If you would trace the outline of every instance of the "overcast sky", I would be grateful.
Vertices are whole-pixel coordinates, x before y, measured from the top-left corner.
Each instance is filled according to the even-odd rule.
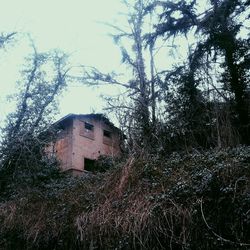
[[[6,96],[15,92],[17,88],[15,84],[18,79],[20,70],[24,62],[25,56],[32,52],[30,45],[30,36],[37,47],[38,51],[42,52],[58,48],[69,54],[72,65],[87,65],[94,66],[104,72],[109,72],[113,70],[117,72],[124,71],[124,66],[121,65],[120,52],[118,47],[113,42],[109,34],[115,31],[103,23],[109,23],[122,27],[126,26],[125,17],[122,13],[127,12],[120,0],[0,0],[0,32],[9,32],[18,31],[16,42],[5,50],[0,50],[0,125],[6,114],[14,108],[12,102],[6,102]],[[71,113],[88,113],[93,111],[98,112],[102,112],[103,102],[99,97],[100,93],[106,92],[110,94],[112,91],[110,88],[97,90],[78,85],[73,83],[60,99],[60,113],[58,117]],[[165,69],[178,59],[175,58],[170,59],[165,51],[157,54],[157,60],[163,64]],[[179,41],[182,46],[177,51],[181,56],[183,48],[188,45],[186,41]]]
[[[15,85],[21,66],[24,62],[24,57],[32,51],[29,45],[30,41],[27,35],[29,33],[34,41],[39,51],[44,51],[56,48],[60,49],[71,55],[71,60],[75,65],[80,64],[95,66],[104,71],[109,71],[120,68],[120,55],[119,50],[113,43],[111,37],[107,36],[111,29],[101,23],[108,22],[114,24],[119,24],[119,17],[118,13],[122,11],[122,6],[119,0],[17,0],[0,0],[1,5],[0,14],[0,32],[10,32],[15,31],[19,32],[16,43],[12,47],[8,47],[5,51],[0,51],[0,115],[2,120],[11,108],[11,104],[6,102],[6,95],[15,92]],[[91,112],[93,108],[96,112],[100,112],[102,107],[102,103],[99,97],[99,91],[71,84],[71,86],[60,100],[60,104],[61,116],[70,113],[84,113]]]

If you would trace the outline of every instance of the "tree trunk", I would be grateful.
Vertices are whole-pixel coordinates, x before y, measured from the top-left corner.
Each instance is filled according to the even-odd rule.
[[[150,48],[150,60],[151,76],[151,96],[152,118],[152,125],[153,129],[155,128],[156,116],[156,104],[155,87],[155,81],[154,68],[154,64],[153,49],[154,45],[152,44],[151,43],[149,50]]]
[[[230,82],[231,88],[234,94],[235,98],[236,111],[238,116],[239,124],[239,131],[241,138],[241,143],[249,145],[250,143],[249,124],[248,109],[247,102],[245,96],[245,88],[244,84],[240,78],[237,65],[234,60],[234,51],[232,47],[226,47],[225,50],[225,57],[227,66],[230,76]]]

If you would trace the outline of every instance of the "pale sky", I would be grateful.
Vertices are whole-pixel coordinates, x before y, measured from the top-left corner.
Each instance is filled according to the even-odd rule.
[[[108,34],[114,31],[103,23],[109,23],[119,26],[126,26],[125,17],[118,13],[125,12],[124,8],[120,0],[0,0],[0,32],[19,32],[16,38],[16,42],[5,50],[0,50],[0,126],[7,113],[13,110],[13,104],[6,101],[6,96],[15,92],[17,88],[15,84],[18,79],[21,67],[24,63],[24,57],[28,55],[32,50],[30,46],[29,34],[34,41],[38,50],[42,52],[58,48],[69,54],[72,65],[87,65],[94,66],[104,72],[117,71],[124,71],[121,61],[119,48],[113,43],[112,39]],[[78,113],[101,112],[104,104],[99,97],[100,93],[111,93],[112,89],[108,88],[96,89],[92,89],[72,83],[65,94],[60,99],[60,112],[59,116],[63,116],[69,113]],[[163,66],[170,65],[172,60],[167,59],[168,55],[162,52],[158,54]]]
[[[62,50],[70,54],[72,63],[76,65],[81,64],[95,66],[104,71],[111,71],[120,67],[120,53],[118,48],[113,44],[112,39],[107,35],[111,30],[100,22],[109,22],[113,24],[118,24],[119,13],[121,10],[121,4],[119,0],[21,0],[0,0],[0,32],[11,32],[15,31],[19,32],[16,43],[12,47],[8,47],[5,51],[0,51],[0,115],[2,120],[11,108],[11,103],[6,102],[6,95],[11,94],[15,91],[15,83],[18,78],[20,69],[24,62],[24,57],[28,55],[31,51],[29,39],[27,35],[29,33],[37,47],[38,51],[45,51],[57,48]],[[61,116],[70,113],[87,113],[93,110],[100,112],[103,104],[99,96],[99,91],[71,84],[68,90],[60,99],[60,104]]]

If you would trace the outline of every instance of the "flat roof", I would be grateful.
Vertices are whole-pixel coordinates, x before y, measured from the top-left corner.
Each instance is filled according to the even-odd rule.
[[[94,119],[103,121],[104,123],[108,125],[114,129],[119,131],[120,132],[122,131],[114,125],[104,114],[99,113],[83,114],[75,114],[71,113],[63,117],[57,121],[52,125],[56,126],[54,125],[59,125],[68,120],[78,117],[89,117]]]

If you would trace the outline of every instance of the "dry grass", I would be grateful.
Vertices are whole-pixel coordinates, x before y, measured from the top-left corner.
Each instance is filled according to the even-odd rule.
[[[168,159],[149,155],[131,156],[119,167],[104,174],[98,174],[87,179],[64,179],[64,189],[49,195],[50,189],[46,191],[32,191],[14,200],[1,203],[0,208],[0,249],[13,249],[13,242],[16,242],[15,248],[22,249],[32,248],[43,249],[223,249],[248,249],[246,245],[240,246],[240,243],[249,243],[247,237],[249,233],[249,194],[250,186],[249,182],[250,172],[249,162],[250,148],[232,152],[220,152],[200,153],[189,156],[183,155],[174,155]],[[200,209],[201,199],[203,208]],[[215,235],[221,236],[219,240]]]

